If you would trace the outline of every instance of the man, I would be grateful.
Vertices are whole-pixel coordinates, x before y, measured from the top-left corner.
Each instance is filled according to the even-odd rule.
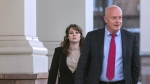
[[[105,13],[104,20],[106,24],[105,28],[92,31],[87,34],[86,38],[81,55],[79,60],[78,65],[76,72],[75,79],[75,84],[137,84],[139,77],[140,67],[139,50],[137,36],[123,29],[121,29],[122,23],[122,11],[119,6],[113,5],[106,8]]]

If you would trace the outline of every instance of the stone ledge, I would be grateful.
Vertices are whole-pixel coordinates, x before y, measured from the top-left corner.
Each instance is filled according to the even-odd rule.
[[[0,74],[0,79],[35,79],[48,78],[48,73],[39,73],[35,74]]]
[[[47,73],[43,73],[37,74],[37,79],[38,79],[41,78],[39,79],[44,78],[48,78],[48,71]]]
[[[47,84],[47,79],[37,79],[36,81],[35,79],[35,84]]]
[[[141,56],[141,83],[144,84],[149,84],[150,74],[150,60],[149,62],[150,59],[150,55],[145,55]]]
[[[150,66],[150,56],[145,56],[141,57],[141,62],[142,66]]]
[[[13,80],[0,80],[0,84],[15,84],[15,81]]]
[[[47,84],[48,74],[49,73],[39,73],[35,74],[0,74],[0,84]]]
[[[4,79],[4,74],[0,74],[0,79]]]
[[[35,80],[17,80],[16,79],[15,84],[35,84]]]
[[[143,75],[141,81],[142,79],[142,84],[149,84],[150,76],[150,75]]]
[[[35,80],[0,80],[0,84],[47,84],[47,79],[37,79]]]

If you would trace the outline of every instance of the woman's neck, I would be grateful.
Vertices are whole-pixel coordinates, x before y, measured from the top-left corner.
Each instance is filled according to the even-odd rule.
[[[70,47],[68,48],[72,49],[70,50],[79,49],[79,43],[70,43]]]

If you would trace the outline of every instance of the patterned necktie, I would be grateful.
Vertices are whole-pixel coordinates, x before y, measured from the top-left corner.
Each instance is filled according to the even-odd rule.
[[[109,52],[108,57],[108,61],[107,68],[106,77],[109,79],[107,80],[112,80],[114,77],[115,63],[116,47],[115,40],[115,38],[116,34],[110,34],[112,38],[111,38]]]

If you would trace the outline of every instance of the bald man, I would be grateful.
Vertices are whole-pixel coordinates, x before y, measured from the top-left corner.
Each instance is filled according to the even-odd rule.
[[[106,24],[105,28],[104,28],[89,32],[88,33],[86,37],[85,41],[81,54],[78,64],[75,77],[75,84],[137,84],[139,77],[140,70],[140,66],[139,51],[138,40],[135,34],[133,34],[123,29],[121,29],[122,25],[122,12],[121,8],[115,5],[113,5],[106,8],[105,13],[104,20]]]

